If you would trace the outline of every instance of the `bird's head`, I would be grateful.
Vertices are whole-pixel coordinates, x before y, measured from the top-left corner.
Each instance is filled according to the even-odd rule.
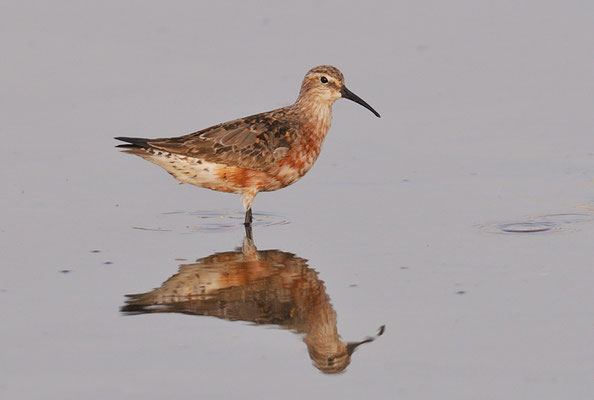
[[[372,107],[354,93],[347,89],[344,83],[344,75],[335,67],[327,65],[322,66],[318,66],[308,71],[303,81],[298,101],[311,101],[331,104],[338,99],[342,97],[353,101],[368,109],[378,117],[381,116]]]

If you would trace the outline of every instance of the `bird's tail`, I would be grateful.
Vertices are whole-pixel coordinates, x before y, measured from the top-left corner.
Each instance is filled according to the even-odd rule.
[[[150,146],[148,143],[149,139],[144,138],[122,137],[115,137],[114,139],[128,143],[126,144],[121,144],[115,147],[124,148],[131,148],[136,147],[145,148],[149,148]]]

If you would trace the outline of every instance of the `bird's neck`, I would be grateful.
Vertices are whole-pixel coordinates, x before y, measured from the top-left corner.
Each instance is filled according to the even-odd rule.
[[[318,101],[314,98],[302,97],[300,95],[293,107],[296,115],[305,128],[310,134],[314,135],[319,142],[323,141],[330,127],[332,119],[332,103],[325,101]]]

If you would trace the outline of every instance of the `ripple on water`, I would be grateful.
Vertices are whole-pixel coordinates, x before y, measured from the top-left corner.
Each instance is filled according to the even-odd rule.
[[[181,211],[167,212],[160,215],[158,219],[160,223],[156,226],[151,227],[135,226],[134,229],[164,232],[190,233],[197,232],[219,232],[239,229],[243,230],[243,222],[246,215],[242,212],[227,210],[210,210],[206,211]],[[291,222],[283,216],[271,213],[261,212],[253,214],[252,227],[262,227],[288,224]]]
[[[545,219],[548,221],[556,222],[560,224],[565,224],[580,223],[589,222],[594,220],[594,216],[592,214],[580,213],[561,213],[557,214],[550,214],[539,217]]]
[[[555,224],[546,222],[518,222],[516,223],[508,223],[499,225],[498,228],[501,232],[508,233],[532,233],[549,231],[559,227]]]
[[[527,218],[527,220],[502,223],[489,224],[482,226],[483,230],[490,233],[511,234],[530,234],[557,231],[569,231],[573,229],[569,225],[594,221],[594,215],[585,213],[559,213],[557,214],[550,214]]]

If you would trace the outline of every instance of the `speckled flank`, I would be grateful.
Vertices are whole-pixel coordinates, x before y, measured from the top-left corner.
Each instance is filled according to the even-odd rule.
[[[343,74],[333,66],[318,66],[309,71],[304,78],[298,98],[293,105],[221,124],[180,137],[152,139],[130,138],[115,138],[130,143],[124,146],[127,152],[140,156],[162,167],[182,183],[188,183],[214,190],[241,194],[244,207],[249,210],[257,193],[263,191],[273,191],[287,186],[297,181],[309,171],[319,155],[323,142],[331,124],[333,102],[342,97],[346,97],[364,106],[379,116],[370,106],[345,88]]]

